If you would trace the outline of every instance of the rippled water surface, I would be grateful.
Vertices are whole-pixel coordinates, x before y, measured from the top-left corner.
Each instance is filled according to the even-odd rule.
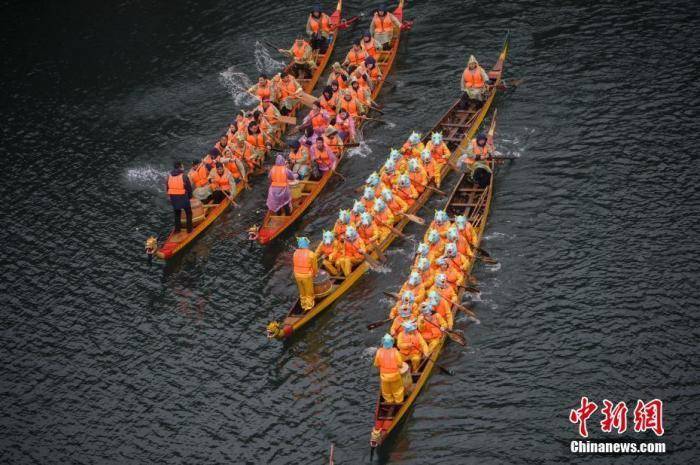
[[[291,277],[292,233],[265,250],[248,242],[242,231],[263,216],[265,189],[248,194],[175,263],[147,268],[141,248],[148,233],[166,234],[172,216],[161,190],[165,173],[174,158],[190,159],[208,148],[242,104],[234,86],[274,68],[280,56],[266,54],[261,41],[287,45],[303,27],[310,2],[124,2],[11,2],[2,8],[1,154],[5,164],[0,293],[2,345],[0,448],[4,463],[324,463],[333,441],[338,464],[366,463],[378,379],[369,362],[382,333],[365,331],[366,323],[382,318],[389,308],[381,293],[404,281],[413,245],[399,240],[389,254],[390,273],[370,274],[291,343],[284,346],[264,338],[264,324],[285,312],[297,293]],[[388,125],[370,124],[363,130],[368,148],[345,160],[340,170],[349,179],[325,192],[293,232],[318,236],[369,173],[414,129],[428,130],[456,97],[459,74],[471,52],[485,65],[493,64],[507,29],[512,31],[507,76],[526,79],[521,87],[497,98],[499,150],[522,157],[499,170],[485,246],[502,263],[499,268],[476,267],[482,291],[473,303],[482,325],[457,324],[469,337],[468,349],[449,345],[440,360],[457,375],[434,374],[408,421],[379,461],[393,464],[538,463],[690,463],[697,462],[700,382],[698,263],[699,196],[697,6],[691,2],[549,2],[516,0],[508,2],[407,2],[406,17],[417,20],[399,52],[394,70],[380,96]],[[577,435],[567,416],[583,394],[595,400],[664,399],[667,453],[664,457],[574,456],[567,447]],[[368,20],[340,36],[335,57],[340,58]],[[350,15],[370,11],[372,1],[346,1]],[[626,441],[657,440],[653,435],[627,432]],[[423,213],[428,214],[444,201],[434,197]],[[593,424],[593,439],[611,439]],[[419,237],[423,230],[413,224],[406,232]]]

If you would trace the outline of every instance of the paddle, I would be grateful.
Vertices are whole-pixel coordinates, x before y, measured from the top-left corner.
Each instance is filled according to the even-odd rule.
[[[477,321],[479,321],[475,313],[471,310],[463,306],[462,304],[448,300],[438,292],[436,294],[443,300],[447,301],[450,304],[461,310],[468,316],[472,318]]]
[[[452,340],[462,346],[466,346],[466,339],[463,334],[452,330],[442,328],[429,320],[423,318],[423,321],[428,323],[437,328],[441,331],[441,333],[445,334]]]
[[[365,260],[370,268],[374,271],[380,271],[384,268],[383,267],[380,263],[368,254],[363,252],[362,255],[364,256]]]
[[[385,324],[392,321],[393,319],[394,318],[390,318],[383,320],[374,322],[367,325],[367,330],[372,330]]]
[[[399,230],[396,228],[381,221],[376,218],[374,219],[381,225],[388,228],[391,232],[400,237],[411,241],[415,243],[416,241],[413,239],[407,236]]]
[[[442,196],[447,196],[447,193],[427,184],[423,184],[417,181],[415,181],[417,184],[422,186]]]
[[[352,148],[360,146],[360,143],[350,143],[346,144],[325,144],[330,147],[335,147]]]
[[[352,18],[346,19],[341,20],[340,24],[336,27],[339,29],[346,29],[360,18],[359,16],[353,16]]]
[[[450,376],[454,376],[454,372],[452,370],[448,369],[443,366],[439,364],[438,364],[436,360],[432,358],[429,358],[429,360],[433,362],[433,364],[439,368],[442,372]]]
[[[286,124],[296,125],[297,121],[297,117],[279,115],[278,120],[279,121],[283,123]]]
[[[414,215],[407,213],[400,213],[399,215],[404,217],[413,222],[420,225],[425,225],[425,220],[415,215]]]
[[[235,201],[232,196],[222,189],[221,191],[229,200],[234,207],[237,208],[239,207],[239,204],[235,202]]]
[[[377,118],[367,117],[369,116],[358,115],[357,118],[366,120],[370,121],[374,121],[383,124],[387,124],[387,122],[383,120]]]
[[[338,172],[334,170],[332,170],[332,174],[339,176],[344,183],[347,180],[345,176]]]

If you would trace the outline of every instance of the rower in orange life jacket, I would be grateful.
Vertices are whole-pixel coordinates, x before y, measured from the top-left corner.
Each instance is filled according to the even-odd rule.
[[[392,13],[388,12],[385,5],[381,5],[375,13],[370,26],[370,31],[377,44],[377,47],[386,50],[390,49],[394,31],[394,28],[400,28],[401,24],[397,18]]]
[[[412,184],[409,176],[405,174],[399,177],[398,183],[395,187],[395,194],[399,196],[409,207],[412,207],[418,197],[418,193],[416,189]]]
[[[435,210],[434,216],[434,220],[429,225],[428,231],[435,230],[439,235],[441,239],[445,239],[449,230],[452,226],[446,211],[444,210]],[[427,238],[427,231],[424,237]]]
[[[367,70],[368,75],[372,81],[372,86],[376,85],[378,80],[382,79],[382,74],[380,69],[375,59],[369,56],[365,61],[365,66]]]
[[[282,115],[288,115],[299,101],[303,90],[301,86],[293,76],[284,71],[279,74],[279,90],[280,94],[279,97],[280,111]]]
[[[336,156],[339,156],[343,149],[343,142],[338,135],[337,129],[333,126],[328,126],[325,131],[323,135],[324,142]]]
[[[342,92],[343,94],[339,106],[338,111],[343,110],[347,111],[350,115],[356,118],[360,115],[360,105],[357,101],[353,96],[351,90],[347,90]]]
[[[266,74],[262,73],[259,77],[257,83],[246,91],[260,100],[262,102],[266,97],[272,101],[276,101],[275,97],[273,94],[273,87],[271,83]]]
[[[478,237],[476,232],[474,228],[464,215],[459,215],[455,217],[455,224],[461,236],[465,237],[469,243],[472,247],[476,247],[478,244]]]
[[[397,346],[402,356],[411,361],[412,369],[413,372],[418,371],[422,358],[429,356],[429,349],[421,334],[417,331],[417,327],[415,321],[407,321],[402,324],[404,331],[400,333],[397,338]]]
[[[345,110],[341,110],[336,117],[336,122],[335,126],[338,131],[338,135],[344,143],[351,143],[355,141],[355,123],[354,118],[350,117],[349,113]]]
[[[336,108],[338,104],[338,98],[337,94],[334,94],[330,86],[327,86],[323,91],[321,96],[318,101],[322,109],[326,111],[331,119],[336,115]]]
[[[375,200],[372,211],[379,235],[379,239],[382,241],[392,232],[391,227],[395,223],[395,218],[390,209],[386,205],[384,201],[380,198]]]
[[[315,134],[318,136],[322,135],[328,127],[331,118],[327,112],[322,108],[320,100],[316,100],[313,104],[312,108],[308,115],[304,119],[301,126],[311,126]]]
[[[391,404],[401,404],[404,400],[405,395],[403,382],[400,371],[403,364],[403,358],[397,349],[394,346],[394,340],[389,334],[385,334],[382,340],[382,347],[377,350],[373,363],[379,370],[380,377],[381,393],[384,402]]]
[[[474,55],[471,55],[467,65],[462,75],[461,84],[461,89],[464,94],[462,102],[468,104],[469,100],[483,101],[487,95],[486,91],[489,80],[487,73],[479,65]]]
[[[351,66],[360,66],[369,55],[362,49],[360,40],[356,39],[353,44],[344,61],[342,65],[346,67]]]
[[[188,176],[192,185],[193,185],[194,189],[200,188],[208,185],[208,177],[209,171],[206,166],[205,163],[200,160],[194,159],[196,160],[192,160],[192,166],[188,173]]]
[[[366,31],[363,35],[361,42],[361,46],[368,56],[369,56],[376,60],[379,56],[379,52],[377,43],[372,37],[372,32]]]
[[[292,171],[287,168],[285,159],[282,155],[278,155],[275,164],[271,169],[268,175],[270,182],[270,186],[267,201],[267,208],[275,215],[280,215],[283,209],[287,215],[291,215],[292,211],[292,201],[291,192],[289,186],[289,180],[293,180],[297,177]]]
[[[482,133],[480,133],[470,142],[468,150],[465,154],[461,156],[457,164],[459,169],[463,169],[464,166],[471,171],[477,161],[483,161],[487,160],[491,152],[491,146],[487,143],[488,139],[486,135]]]
[[[351,90],[354,100],[359,103],[359,112],[363,114],[367,113],[372,102],[371,95],[368,89],[364,89],[360,87],[359,82],[360,81],[354,80],[351,83]]]
[[[421,313],[418,319],[418,324],[420,333],[428,346],[429,353],[433,352],[439,343],[442,337],[442,330],[447,329],[447,323],[443,317],[438,313],[435,312],[432,304],[428,301],[422,303],[420,308]]]
[[[306,30],[312,49],[321,53],[321,54],[325,54],[328,48],[330,38],[332,31],[332,27],[330,17],[321,11],[320,5],[315,5],[307,21]]]
[[[297,37],[293,45],[290,49],[279,49],[280,53],[289,54],[293,60],[292,69],[295,76],[302,78],[306,78],[310,77],[312,72],[317,66],[313,51],[309,43],[305,41],[302,37]]]
[[[418,159],[410,159],[408,163],[408,175],[412,185],[416,188],[416,191],[420,194],[425,190],[428,183],[428,179],[427,174],[421,163]]]
[[[324,268],[328,270],[331,275],[337,276],[339,272],[333,264],[338,257],[340,244],[335,239],[335,234],[331,231],[324,230],[322,234],[322,239],[315,252],[318,258],[322,263]]]
[[[293,256],[294,275],[299,290],[300,298],[300,303],[303,310],[307,311],[314,307],[315,297],[313,285],[313,280],[318,272],[317,258],[315,253],[309,249],[310,243],[307,237],[298,237],[297,242],[298,247]]]
[[[212,203],[219,203],[228,197],[236,195],[236,187],[235,180],[230,172],[224,167],[222,163],[217,162],[214,169],[211,170],[209,174],[209,180],[210,186],[213,192],[212,197]]]
[[[329,74],[327,81],[327,86],[331,86],[334,81],[339,81],[340,76],[348,76],[347,71],[343,69],[342,65],[338,62],[334,62],[331,67],[331,71]]]
[[[341,246],[339,256],[335,264],[335,265],[341,269],[346,277],[350,275],[355,265],[359,264],[365,260],[364,256],[366,252],[366,245],[357,232],[356,228],[353,226],[347,226],[345,233],[345,237],[341,239]]]
[[[177,233],[181,231],[181,211],[184,210],[186,217],[186,225],[188,233],[192,231],[192,212],[190,203],[190,199],[193,190],[189,177],[184,174],[182,162],[174,162],[173,170],[169,175],[166,182],[167,196],[168,194],[174,213],[174,232]]]
[[[454,320],[452,306],[453,302],[451,300],[443,298],[435,289],[433,285],[433,289],[428,292],[427,297],[427,301],[431,303],[435,311],[443,317],[447,324],[448,329],[452,329]],[[436,279],[441,275],[437,275],[435,279]]]
[[[263,134],[258,125],[254,120],[248,125],[247,140],[253,152],[253,161],[256,166],[262,166],[266,153],[271,149],[271,145],[267,143]]]
[[[334,153],[330,148],[326,146],[322,137],[316,138],[316,143],[311,150],[312,160],[316,162],[317,166],[322,175],[326,173],[326,172],[335,168],[336,160]]]

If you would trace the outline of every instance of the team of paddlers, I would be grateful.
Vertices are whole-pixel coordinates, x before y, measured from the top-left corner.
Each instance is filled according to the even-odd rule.
[[[190,199],[195,198],[204,204],[215,205],[227,196],[232,202],[241,186],[247,187],[252,174],[261,174],[265,171],[264,162],[275,146],[281,146],[285,125],[280,118],[293,112],[304,98],[308,98],[298,80],[307,78],[316,66],[318,55],[326,52],[334,27],[330,18],[317,5],[309,16],[306,27],[307,37],[298,37],[290,49],[280,51],[292,56],[292,66],[270,78],[264,74],[260,75],[256,84],[247,91],[260,102],[253,110],[240,112],[214,146],[200,159],[195,159],[187,174],[179,161],[165,182],[175,215],[175,233],[181,230],[181,211],[185,211],[187,232],[192,232],[192,214]],[[371,96],[373,88],[382,77],[378,62],[381,51],[390,47],[395,27],[402,26],[396,18],[382,5],[374,14],[369,32],[354,42],[343,63],[334,63],[327,84],[319,98],[313,102],[311,111],[296,129],[301,131],[301,137],[288,143],[289,151],[287,158],[279,154],[269,172],[270,188],[267,205],[274,214],[290,214],[292,206],[288,183],[293,180],[318,179],[326,172],[335,168],[337,157],[345,145],[356,140],[355,128],[374,105]]]

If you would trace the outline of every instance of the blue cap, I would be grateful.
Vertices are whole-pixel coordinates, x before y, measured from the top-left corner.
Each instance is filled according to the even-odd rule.
[[[308,238],[306,237],[299,237],[298,236],[297,241],[298,248],[303,248],[301,249],[309,248],[310,244],[310,242]]]

